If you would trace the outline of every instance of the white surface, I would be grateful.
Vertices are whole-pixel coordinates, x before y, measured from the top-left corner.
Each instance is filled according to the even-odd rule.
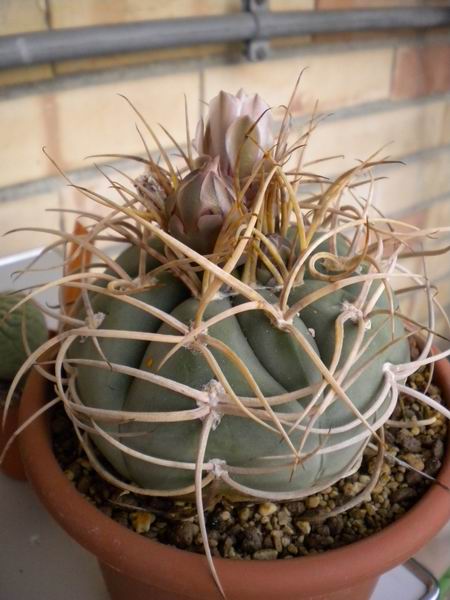
[[[0,578],[0,600],[107,600],[108,596],[95,559],[73,540],[57,525],[43,508],[27,483],[13,481],[0,473],[0,521],[1,543]]]
[[[108,596],[95,559],[75,542],[54,522],[41,505],[28,484],[11,480],[0,473],[0,524],[2,555],[0,562],[0,600],[108,600]],[[403,567],[398,567],[382,577],[371,600],[419,600],[425,591],[425,586],[420,582]]]

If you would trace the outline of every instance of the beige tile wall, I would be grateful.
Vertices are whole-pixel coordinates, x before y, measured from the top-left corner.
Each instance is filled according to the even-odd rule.
[[[2,0],[0,3],[0,35],[7,35],[44,30],[48,28],[47,13],[45,3],[39,0]]]
[[[293,116],[308,114],[313,109],[317,99],[322,112],[388,98],[390,94],[390,82],[394,52],[392,48],[373,48],[352,50],[346,49],[331,53],[325,51],[318,53],[304,51],[293,57],[254,63],[243,62],[240,64],[206,69],[204,74],[205,84],[205,98],[211,98],[224,88],[231,92],[236,92],[239,88],[250,89],[257,87],[258,92],[273,107],[287,103],[299,74],[303,71],[301,81],[292,108]]]

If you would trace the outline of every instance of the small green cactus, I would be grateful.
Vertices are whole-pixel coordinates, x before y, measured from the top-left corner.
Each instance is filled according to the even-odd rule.
[[[44,316],[36,304],[31,302],[24,304],[16,311],[10,312],[17,303],[25,297],[22,293],[1,293],[0,298],[0,379],[11,381],[19,370],[28,355],[24,343],[24,335],[29,347],[30,351],[34,351],[43,344],[48,337],[48,333]]]

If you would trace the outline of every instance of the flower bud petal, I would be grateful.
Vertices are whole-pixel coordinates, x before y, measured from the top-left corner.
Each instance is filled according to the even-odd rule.
[[[175,237],[192,248],[205,254],[212,251],[225,218],[232,206],[232,194],[231,187],[219,173],[219,157],[213,160],[204,160],[200,161],[201,166],[187,175],[181,182],[176,191],[167,198],[166,205],[169,232]]]
[[[229,163],[233,172],[237,172],[240,178],[245,177],[250,175],[254,166],[263,155],[263,153],[260,148],[259,137],[259,132],[257,128],[252,126],[255,124],[249,116],[242,116],[236,120],[228,129],[226,136],[226,150]]]
[[[235,96],[222,91],[210,101],[206,129],[202,124],[198,126],[195,141],[195,146],[200,155],[208,155],[213,158],[219,157],[220,170],[224,173],[232,175],[237,168],[241,178],[250,175],[255,165],[262,156],[262,152],[270,149],[274,142],[273,125],[273,120],[268,106],[257,94],[249,96],[241,88]],[[254,141],[244,138],[250,129]],[[236,163],[239,155],[239,164]]]

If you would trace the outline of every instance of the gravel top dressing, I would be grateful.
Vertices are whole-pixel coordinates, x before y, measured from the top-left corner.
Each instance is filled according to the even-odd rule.
[[[318,494],[296,501],[279,503],[269,502],[242,502],[232,503],[223,498],[205,511],[209,543],[213,555],[236,559],[288,559],[296,556],[314,554],[351,543],[375,533],[397,519],[420,499],[441,467],[446,436],[446,423],[443,416],[417,401],[401,396],[392,419],[408,423],[408,427],[385,425],[384,432],[387,447],[379,478],[368,499],[340,514],[336,514],[339,506],[352,501],[371,482],[371,476],[377,468],[376,450],[366,449],[360,470]],[[101,479],[91,466],[80,446],[70,422],[61,406],[52,415],[53,444],[57,459],[69,480],[87,499],[107,515],[126,527],[146,537],[190,551],[200,553],[204,552],[196,511],[195,503],[164,498],[153,498],[122,491]],[[441,401],[439,389],[433,385],[427,386],[429,372],[426,368],[412,375],[408,383],[414,388],[424,391],[435,400]],[[428,425],[417,425],[421,420],[433,420]],[[388,456],[395,456],[401,463]]]

